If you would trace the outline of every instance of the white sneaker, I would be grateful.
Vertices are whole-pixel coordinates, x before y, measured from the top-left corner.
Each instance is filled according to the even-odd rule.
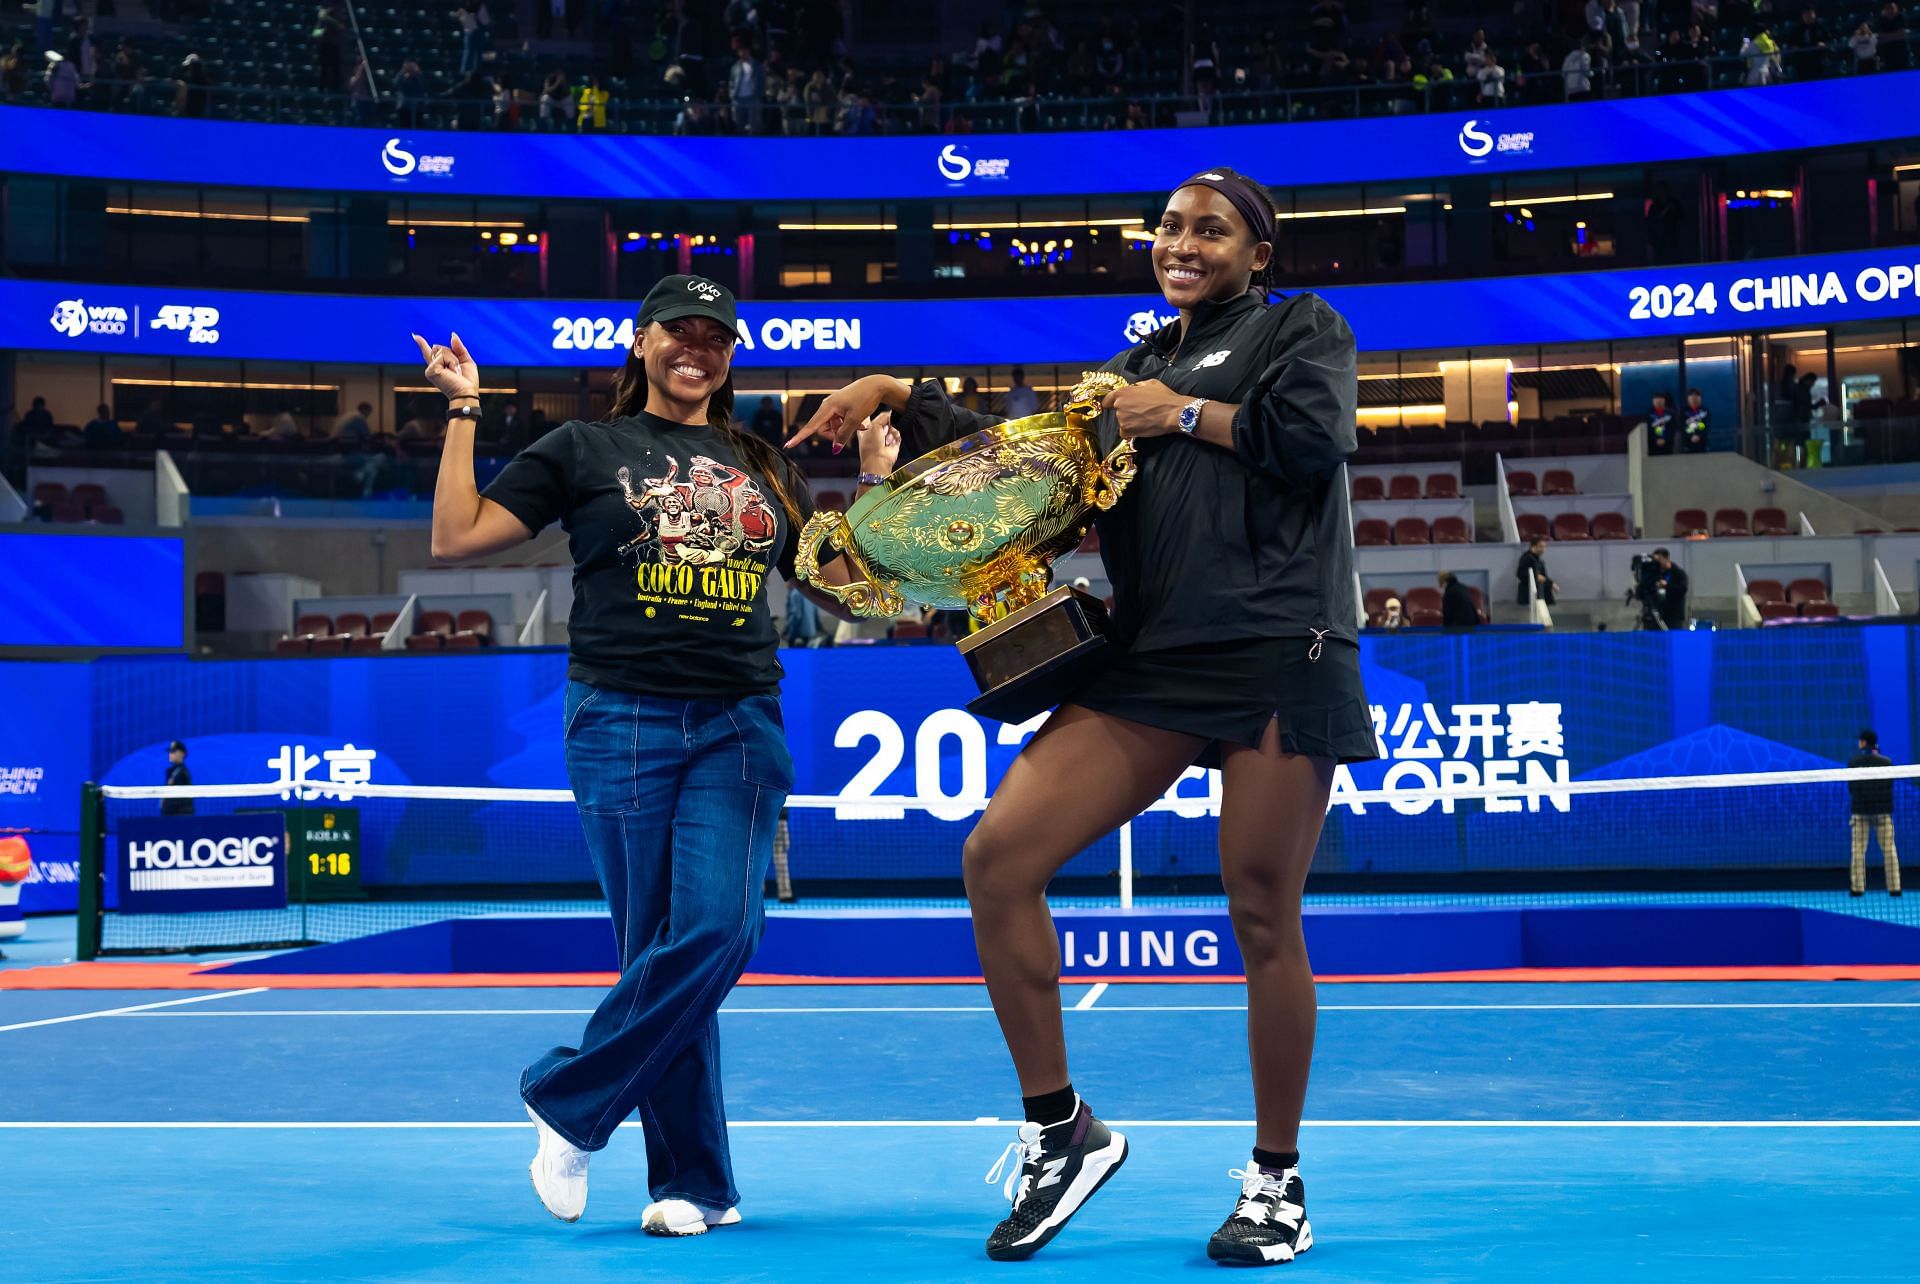
[[[701,1235],[713,1227],[738,1224],[741,1219],[737,1206],[721,1212],[706,1211],[686,1200],[670,1199],[649,1204],[643,1212],[643,1229],[649,1234],[674,1237]]]
[[[557,1219],[570,1223],[578,1221],[586,1207],[588,1187],[587,1178],[590,1153],[572,1145],[528,1107],[527,1112],[537,1130],[538,1148],[530,1167],[533,1186],[546,1209]]]

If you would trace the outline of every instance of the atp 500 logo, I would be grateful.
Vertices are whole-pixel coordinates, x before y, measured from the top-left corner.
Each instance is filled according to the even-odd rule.
[[[424,176],[451,177],[455,158],[451,155],[436,155],[418,154],[404,147],[400,136],[388,139],[380,154],[381,163],[388,172],[398,178],[404,178],[417,173]]]
[[[83,299],[77,298],[58,302],[50,319],[51,327],[70,338],[79,338],[89,334],[102,335],[126,335],[131,319],[127,310],[118,306],[88,306]]]
[[[218,325],[221,317],[218,309],[206,306],[166,305],[158,309],[150,323],[152,329],[183,331],[187,332],[189,342],[199,344],[215,344],[219,338]]]

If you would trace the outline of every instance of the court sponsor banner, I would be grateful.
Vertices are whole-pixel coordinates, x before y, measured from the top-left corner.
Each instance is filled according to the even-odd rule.
[[[409,299],[108,286],[0,279],[0,346],[28,351],[85,352],[418,366],[411,334],[461,334],[484,369],[611,366],[621,363],[633,340],[633,305],[614,301]],[[1749,331],[1912,316],[1920,312],[1920,247],[1908,246],[1815,256],[1679,267],[1329,288],[1318,291],[1348,320],[1362,352],[1499,347]],[[1101,362],[1176,318],[1158,295],[1053,298],[738,304],[743,333],[734,360],[741,368],[935,369],[954,366]]]
[[[24,913],[71,912],[76,906],[79,846],[78,806],[80,790],[91,769],[92,672],[86,664],[74,662],[0,661],[0,766],[0,834],[12,831],[27,841],[33,863],[20,892],[20,908]],[[166,767],[163,754],[158,769]]]
[[[164,913],[285,908],[287,901],[286,868],[286,818],[276,812],[222,816],[125,818],[118,826],[118,908],[120,913]]]
[[[129,182],[384,193],[415,198],[458,195],[631,200],[827,201],[1073,196],[1112,192],[1160,193],[1209,165],[1233,164],[1271,183],[1331,184],[1645,164],[1865,144],[1914,135],[1912,104],[1920,98],[1920,71],[1793,84],[1571,104],[1196,129],[833,138],[678,137],[606,134],[511,134],[271,125],[36,108],[0,108],[0,170]]]

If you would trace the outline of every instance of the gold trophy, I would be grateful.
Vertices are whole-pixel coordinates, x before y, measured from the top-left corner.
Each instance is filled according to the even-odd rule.
[[[967,707],[984,716],[1017,723],[1056,705],[1105,644],[1107,613],[1101,600],[1070,586],[1049,590],[1052,560],[1080,545],[1095,513],[1113,507],[1136,472],[1136,457],[1130,439],[1103,456],[1093,427],[1105,398],[1128,381],[1113,373],[1085,373],[1063,410],[1012,420],[952,442],[902,466],[842,512],[818,511],[803,528],[796,559],[797,574],[862,616],[895,616],[911,604],[940,609],[965,609],[983,626],[957,643],[983,693]],[[836,586],[821,579],[817,564],[823,543],[847,556],[852,582]]]

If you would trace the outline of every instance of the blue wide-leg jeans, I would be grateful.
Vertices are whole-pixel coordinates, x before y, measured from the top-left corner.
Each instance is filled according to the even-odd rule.
[[[579,1048],[557,1047],[525,1069],[521,1096],[540,1117],[577,1147],[598,1151],[625,1117],[637,1112],[644,1128],[653,1198],[679,1198],[716,1212],[737,1204],[721,1089],[717,1010],[746,967],[764,926],[763,886],[779,817],[794,775],[776,695],[692,702],[629,694],[570,680],[565,698],[567,769],[591,854],[610,905],[623,971],[590,1018]]]

